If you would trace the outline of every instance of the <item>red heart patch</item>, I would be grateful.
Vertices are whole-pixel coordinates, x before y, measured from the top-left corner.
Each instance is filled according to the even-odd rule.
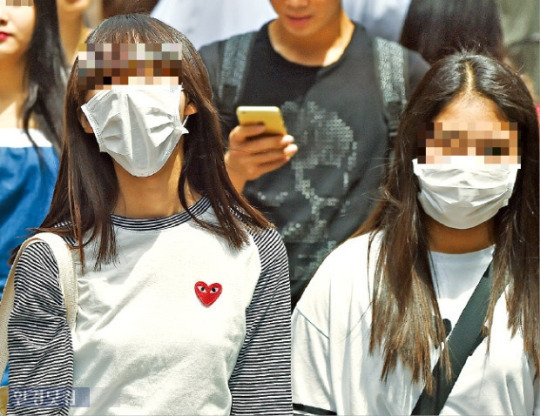
[[[204,282],[200,281],[195,284],[195,292],[197,296],[204,305],[208,307],[214,303],[220,295],[222,291],[222,285],[218,283],[214,283],[209,286]]]

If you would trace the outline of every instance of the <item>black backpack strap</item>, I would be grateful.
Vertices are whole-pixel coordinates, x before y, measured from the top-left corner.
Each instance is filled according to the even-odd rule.
[[[412,415],[439,415],[467,359],[475,350],[485,337],[484,331],[482,331],[492,290],[492,264],[490,264],[475,289],[451,333],[446,346],[448,348],[452,374],[451,380],[447,379],[443,371],[441,372],[440,359],[437,363],[432,372],[435,385],[433,395],[428,394],[425,388],[413,409]]]
[[[226,114],[234,114],[243,88],[244,78],[248,64],[252,45],[255,39],[256,32],[250,32],[244,34],[236,35],[226,40],[224,45],[223,56],[217,89],[218,96],[217,100],[220,111]]]
[[[392,149],[397,132],[399,124],[400,117],[407,103],[408,61],[408,57],[407,50],[397,43],[376,36],[373,40],[375,71],[377,76],[384,109],[384,114],[389,130],[389,149]]]

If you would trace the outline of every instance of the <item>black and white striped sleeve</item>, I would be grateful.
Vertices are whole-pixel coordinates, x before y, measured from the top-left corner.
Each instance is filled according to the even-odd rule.
[[[8,330],[8,345],[10,366],[9,381],[9,398],[8,415],[67,415],[72,392],[73,374],[73,352],[70,331],[67,321],[64,302],[58,279],[58,265],[48,245],[43,242],[35,242],[28,246],[22,254],[16,267],[14,283],[15,289],[14,307],[9,319]]]
[[[231,415],[256,415],[261,414],[292,415],[291,370],[291,354],[290,289],[287,254],[278,232],[272,229],[253,236],[259,251],[261,263],[261,272],[246,318],[246,337],[229,383],[232,396]]]

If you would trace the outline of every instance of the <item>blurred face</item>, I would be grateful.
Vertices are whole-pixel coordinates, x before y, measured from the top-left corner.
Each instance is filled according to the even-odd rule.
[[[271,3],[278,16],[278,22],[289,34],[296,36],[310,36],[315,35],[326,28],[330,25],[339,21],[341,10],[342,12],[341,0],[271,0]]]
[[[115,44],[105,43],[103,44],[86,44],[84,50],[79,51],[78,58],[79,67],[78,72],[78,78],[79,86],[84,89],[110,89],[110,85],[181,85],[181,70],[182,48],[180,44],[166,43],[162,44],[128,43],[121,43]]]
[[[29,46],[32,36],[35,24],[35,8],[32,1],[0,0],[0,61],[9,58],[22,59]]]
[[[181,44],[130,44],[126,43],[114,44],[105,44],[88,44],[78,53],[78,80],[79,88],[88,91],[85,98],[87,102],[101,91],[115,89],[154,89],[158,91],[165,86],[182,85],[181,70],[182,48]],[[182,90],[180,98],[180,116],[183,121],[185,115],[193,114],[196,110],[194,104],[186,103],[186,95]],[[81,122],[85,131],[89,134],[92,130],[85,116],[81,113]]]
[[[426,159],[425,163],[444,164],[459,160],[466,160],[462,157],[469,157],[471,163],[488,164],[515,164],[520,163],[520,158],[518,144],[518,133],[516,124],[508,121],[496,105],[491,100],[475,95],[467,95],[453,101],[434,119],[429,131],[425,132]]]

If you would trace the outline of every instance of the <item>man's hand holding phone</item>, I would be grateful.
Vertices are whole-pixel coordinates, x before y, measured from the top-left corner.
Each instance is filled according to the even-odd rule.
[[[285,164],[297,153],[298,149],[292,136],[286,134],[286,130],[278,107],[238,107],[237,112],[240,124],[233,129],[229,136],[229,149],[225,156],[225,160],[230,178],[237,190],[242,193],[246,181],[258,179],[261,175],[277,169]]]

